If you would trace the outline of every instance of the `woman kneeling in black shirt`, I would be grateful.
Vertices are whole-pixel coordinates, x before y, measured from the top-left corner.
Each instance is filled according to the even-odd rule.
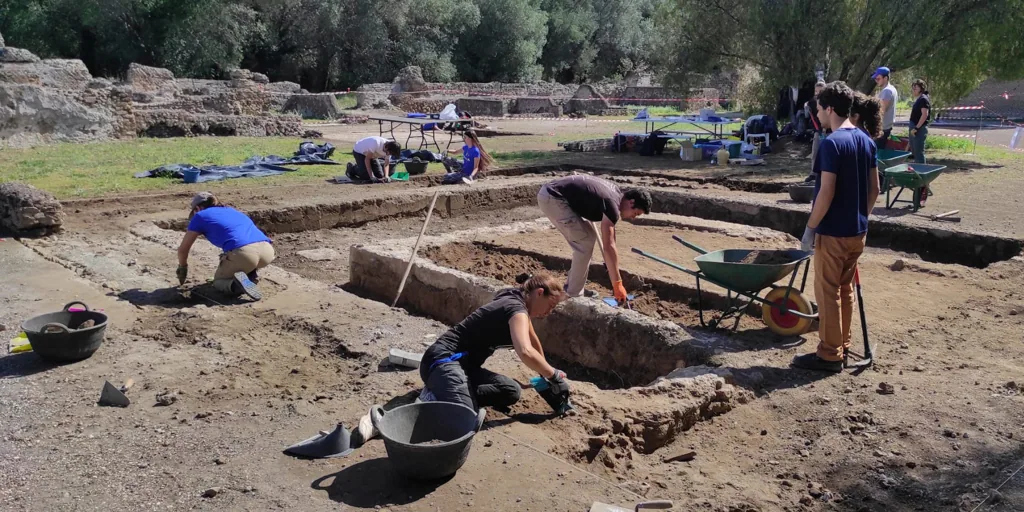
[[[528,279],[518,287],[500,291],[491,302],[481,307],[442,335],[425,353],[420,366],[420,374],[425,384],[425,395],[432,394],[434,400],[464,404],[470,408],[490,407],[506,410],[520,399],[521,387],[515,380],[482,368],[483,363],[499,348],[513,348],[524,364],[548,380],[555,394],[567,392],[569,388],[565,373],[554,368],[546,361],[541,343],[532,326],[531,318],[545,318],[565,296],[562,285],[551,274],[539,273]]]

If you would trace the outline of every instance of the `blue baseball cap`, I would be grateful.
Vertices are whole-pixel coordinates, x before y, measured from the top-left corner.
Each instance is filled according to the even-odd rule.
[[[890,74],[890,69],[887,67],[882,66],[884,67],[878,67],[872,76],[872,80],[878,77],[879,76],[884,76],[888,77]]]

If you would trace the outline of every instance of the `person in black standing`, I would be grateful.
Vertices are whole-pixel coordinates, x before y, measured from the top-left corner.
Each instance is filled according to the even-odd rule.
[[[926,163],[924,152],[925,143],[928,133],[928,126],[930,119],[931,103],[926,83],[921,79],[917,79],[912,84],[912,92],[915,98],[910,118],[910,146],[914,158],[914,162],[922,164]]]
[[[817,97],[826,84],[823,80],[818,80],[815,85],[814,96],[806,104],[806,106],[813,129],[812,142],[811,161],[812,169],[815,162],[822,138],[826,135],[817,116],[818,112]],[[816,177],[813,170],[804,182],[811,182],[815,181]]]
[[[519,400],[522,386],[512,379],[483,368],[485,361],[499,348],[513,348],[523,363],[548,381],[554,394],[568,393],[569,387],[565,373],[552,367],[545,358],[543,349],[532,325],[531,318],[545,318],[566,296],[561,284],[548,273],[537,273],[517,287],[500,291],[491,302],[481,307],[439,337],[426,351],[418,368],[425,387],[420,399],[458,403],[474,409],[490,407],[505,411]]]

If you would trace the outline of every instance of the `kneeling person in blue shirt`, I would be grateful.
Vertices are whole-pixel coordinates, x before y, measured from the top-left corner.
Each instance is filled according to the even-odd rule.
[[[178,250],[179,265],[177,271],[178,284],[185,284],[188,272],[188,257],[193,244],[200,235],[205,236],[209,242],[223,251],[220,257],[220,264],[214,275],[213,287],[225,294],[236,297],[244,293],[257,301],[262,297],[256,286],[258,279],[257,270],[270,264],[275,258],[275,252],[270,240],[253,222],[247,215],[233,208],[223,205],[209,192],[199,192],[192,199],[189,225]]]

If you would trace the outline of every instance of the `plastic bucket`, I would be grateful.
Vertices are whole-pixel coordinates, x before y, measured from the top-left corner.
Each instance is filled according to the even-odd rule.
[[[183,183],[196,183],[201,173],[201,170],[186,170],[182,171],[183,177]]]
[[[379,405],[371,409],[371,421],[381,434],[390,462],[397,472],[409,478],[420,480],[433,480],[447,477],[455,473],[466,462],[473,438],[483,424],[485,410],[474,411],[465,405],[443,402],[423,402],[401,406],[386,412]]]

